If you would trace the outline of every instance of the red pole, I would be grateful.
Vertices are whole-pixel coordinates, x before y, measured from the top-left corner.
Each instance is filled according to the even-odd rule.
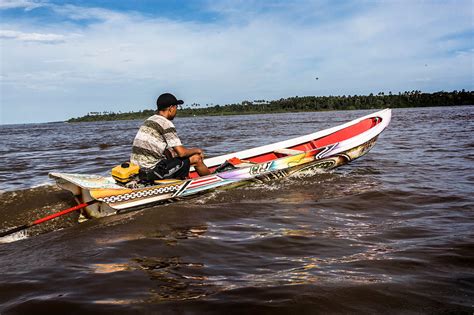
[[[61,211],[50,215],[40,219],[36,220],[32,222],[32,225],[36,225],[50,220],[68,213],[81,209],[89,205],[89,203],[83,203],[76,206]]]
[[[66,214],[86,207],[92,204],[97,202],[97,200],[91,200],[91,201],[84,203],[78,205],[61,211],[50,215],[43,218],[38,219],[29,223],[16,227],[0,233],[0,237],[3,237],[14,233],[28,228],[35,225],[51,220],[55,218]]]

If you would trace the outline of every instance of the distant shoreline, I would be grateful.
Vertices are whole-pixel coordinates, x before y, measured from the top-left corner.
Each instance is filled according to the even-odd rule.
[[[413,91],[395,94],[386,94],[382,93],[365,95],[341,96],[324,96],[318,97],[314,96],[294,97],[283,99],[268,101],[263,100],[249,101],[244,101],[240,104],[214,105],[203,107],[199,104],[194,104],[185,107],[179,110],[179,117],[210,116],[222,116],[256,114],[323,111],[342,110],[374,109],[391,108],[431,107],[474,105],[474,91],[469,91],[461,90],[461,91],[426,93],[419,91]],[[71,123],[79,122],[129,120],[146,119],[154,114],[156,110],[142,110],[144,111],[122,113],[108,112],[93,112],[81,117],[73,118],[66,121]]]

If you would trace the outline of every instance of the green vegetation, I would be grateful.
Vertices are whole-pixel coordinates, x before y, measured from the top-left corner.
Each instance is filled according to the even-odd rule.
[[[294,97],[272,101],[258,100],[252,102],[248,101],[244,101],[240,104],[214,105],[201,106],[200,104],[193,104],[179,110],[179,117],[194,116],[227,115],[248,114],[294,112],[340,110],[369,109],[392,108],[421,107],[443,106],[474,105],[474,91],[463,91],[427,93],[423,93],[420,91],[413,91],[395,94],[390,93],[386,95],[382,92],[375,95],[371,94],[366,96],[352,95],[354,96],[328,96],[318,97],[314,96]],[[95,112],[82,117],[69,119],[68,122],[99,121],[145,119],[154,114],[155,110],[142,110],[144,111],[123,113],[105,112],[101,113]]]

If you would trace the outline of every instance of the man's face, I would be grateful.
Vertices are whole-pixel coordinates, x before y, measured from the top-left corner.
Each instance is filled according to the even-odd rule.
[[[174,105],[170,106],[170,115],[169,119],[172,120],[174,119],[177,113],[178,105]]]

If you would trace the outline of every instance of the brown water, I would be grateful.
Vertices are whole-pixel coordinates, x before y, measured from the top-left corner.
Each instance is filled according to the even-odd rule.
[[[254,312],[277,313],[474,313],[474,107],[394,109],[392,123],[369,154],[350,164],[325,174],[314,174],[208,194],[191,200],[78,224],[74,214],[1,240],[0,247],[0,314],[59,313],[231,313]],[[50,171],[106,174],[114,165],[127,159],[132,141],[141,121],[59,124],[0,126],[2,163],[0,167],[0,231],[75,204],[68,193],[54,188],[46,175]],[[252,147],[320,130],[365,115],[367,111],[182,118],[175,121],[184,144],[205,147],[209,156]]]

